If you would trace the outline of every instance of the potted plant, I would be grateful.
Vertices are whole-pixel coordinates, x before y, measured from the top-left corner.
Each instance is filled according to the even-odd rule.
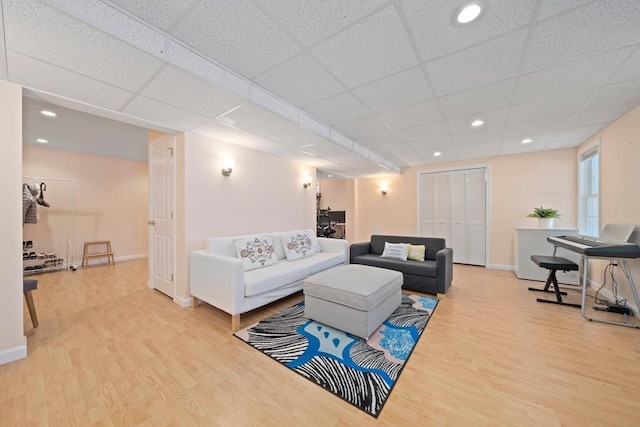
[[[538,226],[541,228],[553,228],[553,222],[554,218],[558,218],[562,215],[557,211],[559,210],[548,208],[541,207],[536,208],[535,206],[533,212],[527,215],[527,217],[538,218]]]

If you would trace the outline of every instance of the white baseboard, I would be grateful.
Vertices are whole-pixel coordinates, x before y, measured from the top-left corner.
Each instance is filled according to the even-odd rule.
[[[511,271],[515,271],[516,267],[512,265],[489,264],[488,264],[487,263],[486,268],[493,269]]]
[[[191,297],[187,298],[182,298],[175,296],[174,295],[173,301],[180,306],[184,308],[192,307],[191,306],[191,301],[192,301]]]
[[[138,254],[136,255],[131,255],[118,257],[114,257],[115,262],[120,261],[124,261],[138,259],[148,258],[148,254]]]
[[[27,348],[26,337],[24,337],[24,342],[22,345],[5,350],[0,351],[0,366],[17,360],[22,359],[27,357]]]

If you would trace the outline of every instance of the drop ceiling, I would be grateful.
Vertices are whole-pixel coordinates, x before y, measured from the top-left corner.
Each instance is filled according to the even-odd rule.
[[[636,0],[530,0],[482,0],[483,10],[478,20],[464,26],[455,22],[455,15],[466,2],[451,0],[188,0],[84,0],[1,0],[0,39],[4,48],[0,57],[0,77],[24,85],[35,103],[48,101],[142,127],[172,132],[192,132],[313,165],[333,177],[359,177],[398,172],[404,167],[574,147],[640,103],[640,3]],[[106,142],[86,140],[83,151],[109,152]],[[121,150],[117,156],[141,156]],[[470,126],[478,118],[484,122],[480,127]]]

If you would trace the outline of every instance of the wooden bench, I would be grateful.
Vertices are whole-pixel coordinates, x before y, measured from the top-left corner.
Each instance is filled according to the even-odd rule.
[[[110,241],[90,241],[88,242],[84,242],[84,248],[83,255],[82,266],[89,265],[88,261],[92,258],[107,258],[107,263],[115,264],[113,253]],[[104,246],[104,251],[91,253],[90,250],[94,246]]]

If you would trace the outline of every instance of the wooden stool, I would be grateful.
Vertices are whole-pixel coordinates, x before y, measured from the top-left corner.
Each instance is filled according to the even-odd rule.
[[[567,293],[560,291],[556,276],[556,271],[579,271],[579,266],[575,263],[567,258],[561,257],[536,255],[532,255],[531,260],[540,267],[550,270],[544,289],[530,288],[527,289],[531,291],[548,292],[554,292],[556,296],[556,301],[537,298],[537,302],[550,303],[581,308],[581,304],[576,304],[563,302],[561,295],[567,295]],[[554,291],[550,291],[549,288],[552,283],[554,287]]]
[[[88,242],[84,242],[83,258],[82,262],[82,266],[89,265],[88,261],[91,258],[107,258],[107,263],[115,264],[112,250],[110,241],[90,241]],[[89,253],[89,248],[93,246],[104,246],[104,252]]]

